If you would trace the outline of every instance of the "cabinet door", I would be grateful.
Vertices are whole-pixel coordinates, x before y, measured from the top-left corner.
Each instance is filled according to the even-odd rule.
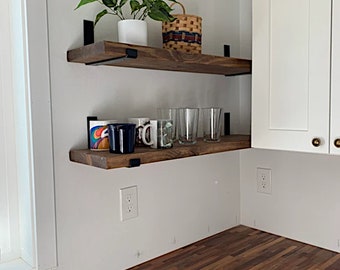
[[[253,0],[253,61],[252,122],[252,147],[274,149],[310,152],[329,153],[329,106],[330,84],[330,54],[331,32],[331,0]],[[318,148],[312,145],[313,138],[320,138],[321,144]]]
[[[340,0],[333,0],[333,14],[332,37],[332,71],[331,98],[331,118],[330,141],[330,152],[333,154],[340,154],[340,150],[339,146],[335,146],[335,143],[339,143],[339,141],[335,141],[340,139]]]

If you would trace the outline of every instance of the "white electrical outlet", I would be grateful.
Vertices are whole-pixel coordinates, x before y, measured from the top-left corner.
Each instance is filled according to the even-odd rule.
[[[271,169],[265,168],[257,168],[257,192],[262,193],[270,194],[272,193],[271,176]]]
[[[138,216],[138,203],[137,190],[137,186],[131,186],[133,187],[129,187],[120,189],[120,196],[121,216],[121,221],[123,221],[134,218]]]

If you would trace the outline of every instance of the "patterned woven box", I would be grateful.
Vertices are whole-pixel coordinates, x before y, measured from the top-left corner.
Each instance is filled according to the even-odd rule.
[[[202,18],[198,16],[186,14],[184,6],[181,3],[177,2],[182,8],[184,14],[172,14],[177,19],[172,22],[162,22],[163,48],[176,50],[184,52],[193,53],[201,53],[202,35]]]

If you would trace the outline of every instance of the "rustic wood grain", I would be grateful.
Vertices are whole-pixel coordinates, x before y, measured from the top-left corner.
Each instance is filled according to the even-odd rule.
[[[251,60],[209,55],[184,53],[173,50],[134,45],[107,41],[103,41],[67,51],[67,62],[86,63],[86,64],[99,61],[103,61],[124,56],[126,48],[135,49],[138,51],[138,55],[137,59],[127,59],[115,62],[107,65],[125,67],[174,71],[228,75],[251,74]]]
[[[182,145],[175,143],[174,147],[169,149],[152,149],[148,147],[136,147],[134,153],[128,154],[112,154],[107,151],[101,152],[92,151],[87,149],[77,150],[71,150],[69,154],[71,161],[105,169],[111,169],[125,167],[129,167],[131,159],[140,159],[142,165],[143,164],[157,162],[182,158],[209,154],[236,150],[250,148],[250,135],[233,135],[221,137],[221,142],[217,143],[207,143],[199,139],[196,145]]]
[[[235,270],[340,270],[340,254],[313,246],[243,226],[238,226],[200,241],[137,266],[129,269],[131,270]]]

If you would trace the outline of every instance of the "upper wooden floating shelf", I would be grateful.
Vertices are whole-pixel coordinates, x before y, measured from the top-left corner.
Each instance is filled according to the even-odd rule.
[[[177,142],[172,149],[152,149],[148,147],[136,147],[135,152],[130,154],[112,154],[107,151],[101,152],[92,151],[87,149],[79,150],[71,150],[69,154],[71,161],[79,163],[104,169],[110,169],[126,167],[131,167],[131,161],[137,160],[137,163],[143,164],[183,158],[188,157],[204,155],[209,154],[250,148],[250,135],[232,135],[230,136],[225,136],[221,138],[221,142],[217,143],[207,143],[202,141],[202,139],[198,140],[197,144],[191,145],[179,145]]]
[[[193,54],[180,52],[173,50],[134,45],[107,41],[103,41],[88,45],[67,51],[67,58],[68,62],[72,62],[96,65],[105,65],[149,69],[201,73],[211,74],[232,75],[251,74],[251,60],[240,59],[227,57],[198,54]]]

